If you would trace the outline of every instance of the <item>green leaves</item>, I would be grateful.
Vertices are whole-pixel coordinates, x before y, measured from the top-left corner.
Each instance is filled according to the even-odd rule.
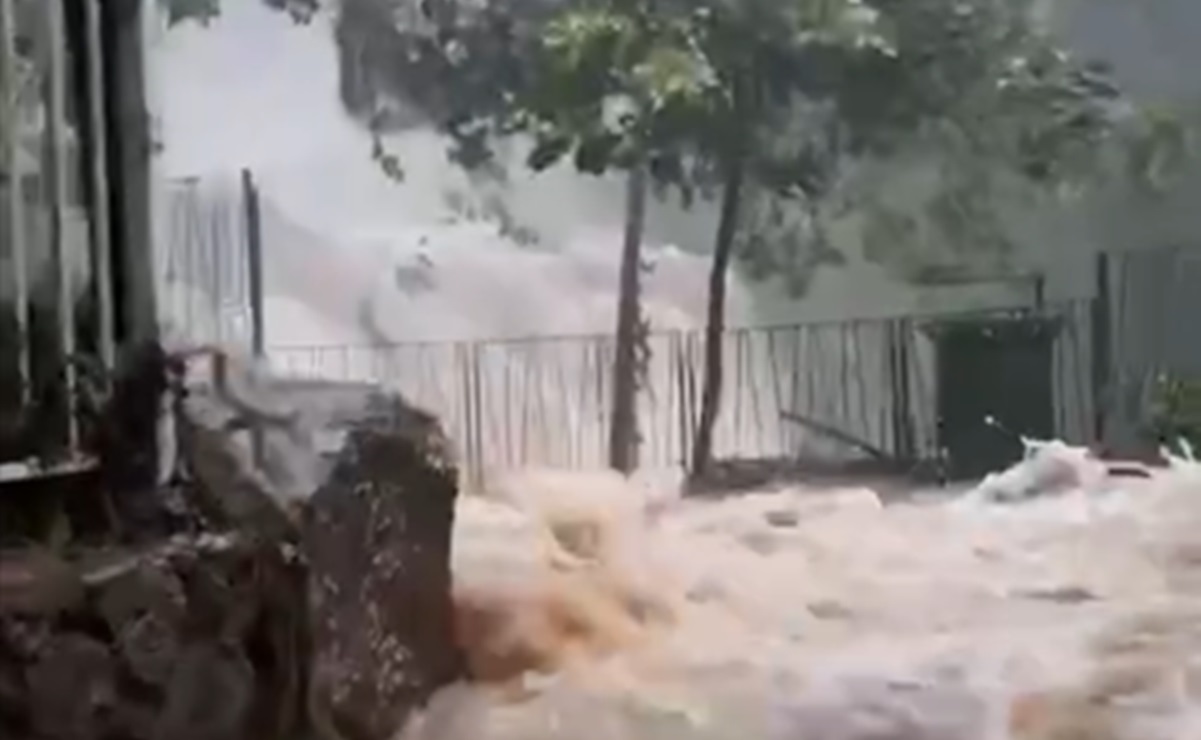
[[[633,66],[630,76],[631,86],[634,96],[644,101],[652,112],[663,112],[675,105],[699,108],[703,105],[704,96],[717,87],[717,77],[710,65],[699,51],[683,44],[672,44],[670,40],[661,40],[651,47],[644,60]]]
[[[221,14],[222,0],[158,0],[159,5],[165,15],[168,28],[187,21],[195,21],[206,27]],[[268,7],[288,12],[297,23],[308,23],[318,9],[320,0],[262,0]]]
[[[160,6],[165,14],[168,27],[187,21],[192,20],[206,26],[220,15],[221,5],[221,0],[159,0]]]
[[[577,170],[597,175],[611,168],[627,169],[640,161],[659,162],[652,170],[679,172],[679,167],[665,163],[679,136],[707,104],[706,97],[714,88],[715,78],[683,24],[651,13],[652,3],[645,2],[605,2],[566,7],[548,22],[536,49],[536,60],[527,79],[528,86],[514,96],[518,129],[534,135],[537,145],[528,163],[540,170],[571,153]]]
[[[527,157],[527,164],[533,171],[542,171],[552,166],[563,158],[571,149],[573,142],[569,137],[552,132],[538,138],[533,149]]]
[[[1190,125],[1185,111],[1178,112],[1161,109],[1149,109],[1134,117],[1120,133],[1124,147],[1123,175],[1125,180],[1136,188],[1156,196],[1168,191],[1175,177],[1188,167],[1196,153],[1196,124]]]
[[[916,235],[994,251],[1007,243],[1000,202],[1013,203],[1023,191],[1052,193],[1077,189],[1096,175],[1101,150],[1120,140],[1131,146],[1126,166],[1152,184],[1162,181],[1189,142],[1168,120],[1125,121],[1119,93],[1104,70],[1064,55],[1034,21],[1034,0],[342,0],[337,5],[343,100],[355,116],[387,126],[430,124],[449,135],[451,160],[470,169],[494,167],[493,143],[520,133],[533,141],[525,163],[536,172],[564,162],[593,175],[645,164],[659,192],[675,191],[685,203],[718,186],[731,161],[745,164],[755,198],[810,211],[845,188],[848,171],[900,155],[923,158],[941,171],[941,188],[916,212],[885,221],[924,223]],[[895,209],[870,206],[870,186],[862,188],[856,207],[872,215]],[[209,8],[217,0],[161,0]],[[273,4],[304,5],[316,0],[267,0]],[[792,231],[795,238],[818,239],[817,231]],[[750,205],[752,231],[758,219],[758,201]]]
[[[1201,447],[1201,378],[1191,378],[1162,376],[1157,379],[1153,392],[1151,431],[1164,442],[1174,447],[1178,439],[1186,439],[1195,448]]]

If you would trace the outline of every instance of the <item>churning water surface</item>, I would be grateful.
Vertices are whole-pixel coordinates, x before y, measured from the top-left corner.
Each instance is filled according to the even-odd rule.
[[[1182,468],[1149,481],[1129,480],[1007,505],[976,495],[884,507],[871,490],[789,490],[704,502],[677,499],[667,485],[594,474],[527,472],[509,476],[486,495],[463,498],[456,526],[454,563],[458,622],[479,682],[445,689],[408,732],[412,740],[674,739],[901,740],[1197,740],[1201,733],[1201,471]],[[532,196],[537,213],[560,216],[563,248],[532,251],[421,215],[438,201],[444,161],[428,140],[409,141],[413,182],[401,189],[385,184],[366,157],[371,143],[337,111],[332,47],[321,29],[295,30],[251,0],[225,3],[227,18],[212,29],[184,29],[162,38],[156,63],[161,84],[166,175],[254,168],[271,203],[327,241],[306,253],[297,238],[278,238],[268,273],[286,263],[307,265],[274,295],[298,310],[268,317],[271,342],[358,342],[356,319],[363,295],[372,296],[394,339],[609,329],[619,226],[599,236],[550,184]],[[648,287],[648,311],[659,325],[696,323],[705,260],[674,253]],[[397,252],[408,262],[428,255],[440,279],[432,290],[405,298],[370,287],[373,275],[391,286]]]
[[[1192,740],[1201,734],[1201,466],[1183,464],[1150,480],[1123,480],[1014,504],[992,503],[972,493],[949,500],[883,506],[872,490],[788,490],[700,502],[657,494],[664,488],[603,475],[529,472],[510,477],[489,496],[466,498],[459,507],[454,562],[460,627],[480,684],[446,689],[408,735],[429,740],[577,738],[774,738],[799,740]]]

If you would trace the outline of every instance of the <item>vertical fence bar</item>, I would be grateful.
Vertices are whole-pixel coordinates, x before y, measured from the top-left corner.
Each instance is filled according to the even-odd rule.
[[[484,477],[487,465],[484,452],[484,430],[485,408],[482,373],[483,349],[477,342],[473,347],[470,360],[471,364],[471,393],[469,401],[475,409],[475,436],[473,444],[474,472],[474,484],[478,490],[482,490],[485,483]]]
[[[929,363],[937,358],[914,316],[891,319],[729,330],[724,338],[734,356],[730,404],[750,404],[749,413],[736,408],[727,417],[721,443],[723,455],[774,456],[793,448],[821,456],[829,447],[827,440],[810,449],[811,435],[790,425],[767,426],[783,411],[795,411],[852,434],[913,464],[938,453],[937,372]],[[579,372],[578,382],[567,384],[563,362],[577,357],[562,339],[531,339],[512,342],[458,342],[453,345],[455,364],[447,397],[430,401],[439,417],[455,420],[452,432],[463,455],[464,482],[483,484],[490,466],[522,467],[530,464],[587,468],[604,459],[611,336],[579,337],[580,361],[568,364]],[[661,370],[652,376],[669,387],[646,392],[664,401],[647,408],[655,431],[665,428],[667,442],[650,447],[653,460],[686,465],[686,458],[695,424],[696,374],[703,364],[696,331],[675,331],[661,335],[667,350]],[[1070,386],[1086,394],[1083,366]],[[1073,368],[1061,358],[1058,371],[1066,384]],[[1070,328],[1064,346],[1086,336]],[[780,334],[791,338],[791,351],[777,346]],[[1079,319],[1070,311],[1062,313],[1074,328]],[[494,368],[488,359],[507,360]],[[503,417],[499,427],[493,420],[497,413]],[[326,348],[336,354],[342,347]]]
[[[17,31],[14,0],[0,0],[0,53],[3,63],[0,85],[3,95],[3,107],[0,111],[7,124],[4,128],[4,156],[7,163],[6,206],[9,214],[7,239],[11,250],[14,296],[13,310],[16,327],[15,345],[19,384],[19,398],[22,408],[29,403],[31,391],[31,368],[29,340],[29,299],[25,229],[25,204],[21,163],[20,79],[17,70],[18,56],[16,42]]]
[[[101,0],[86,0],[84,4],[88,79],[88,108],[90,135],[90,174],[92,186],[92,261],[99,329],[98,345],[101,361],[106,369],[115,367],[115,336],[112,288],[111,229],[109,217],[110,197],[108,187],[106,143],[108,139],[104,111],[105,90],[104,79],[104,58],[101,34]]]
[[[1113,334],[1111,284],[1109,255],[1100,252],[1095,260],[1095,293],[1092,300],[1091,313],[1091,370],[1093,415],[1091,432],[1095,441],[1104,441],[1107,433],[1107,416],[1112,398],[1112,340]]]
[[[260,209],[258,193],[250,169],[242,169],[241,174],[241,186],[243,199],[246,252],[251,320],[251,350],[256,362],[261,362],[265,356],[265,335],[263,315],[263,288]],[[256,424],[251,429],[251,451],[256,464],[261,465],[264,461],[264,445],[263,430]],[[221,317],[219,307],[216,316],[219,337]],[[220,306],[220,300],[215,303]]]
[[[75,353],[75,330],[72,277],[66,221],[68,164],[66,148],[66,100],[65,21],[62,0],[48,0],[43,4],[48,45],[49,69],[49,118],[51,173],[51,192],[52,254],[57,270],[57,295],[59,342],[63,363],[63,380],[67,414],[66,422],[68,447],[74,454],[78,440],[76,382],[73,360]]]
[[[265,324],[264,320],[263,269],[261,215],[259,194],[250,169],[242,169],[241,179],[244,202],[250,310],[251,314],[251,338],[252,352],[256,358],[263,358],[265,350]]]

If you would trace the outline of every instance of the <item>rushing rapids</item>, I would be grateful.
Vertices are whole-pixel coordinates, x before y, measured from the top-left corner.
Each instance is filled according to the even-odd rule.
[[[659,487],[598,475],[527,472],[510,478],[490,496],[463,499],[457,516],[454,565],[458,628],[476,681],[444,690],[408,734],[413,738],[719,738],[752,737],[822,740],[1185,740],[1201,728],[1201,466],[1180,462],[1148,479],[1091,479],[1086,487],[1015,503],[994,503],[978,490],[957,498],[883,506],[871,490],[786,490],[705,503],[653,495]]]
[[[488,496],[459,499],[454,546],[455,622],[474,680],[444,689],[407,733],[410,740],[473,740],[757,738],[776,740],[1191,740],[1201,733],[1201,473],[1188,464],[1148,479],[1107,480],[1093,468],[1028,463],[954,499],[933,498],[885,507],[871,490],[788,490],[700,503],[659,494],[671,487],[601,475],[525,472],[500,483]],[[388,323],[380,333],[398,339],[610,331],[618,236],[613,193],[561,177],[516,184],[515,210],[547,232],[547,249],[524,249],[471,225],[439,223],[444,192],[453,185],[440,148],[423,132],[394,143],[410,177],[407,186],[387,182],[367,156],[371,142],[337,109],[335,53],[320,22],[299,29],[258,2],[225,2],[224,17],[211,28],[180,27],[160,37],[151,72],[162,77],[163,174],[173,176],[252,167],[269,203],[313,232],[287,231],[266,212],[267,253],[278,255],[267,270],[269,339],[272,343],[333,344],[361,341],[356,328],[362,295]],[[656,326],[697,326],[705,260],[663,249],[647,285],[645,310]],[[870,290],[844,291],[860,302]]]

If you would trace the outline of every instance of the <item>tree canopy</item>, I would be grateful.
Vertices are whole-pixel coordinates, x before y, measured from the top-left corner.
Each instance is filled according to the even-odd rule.
[[[923,141],[1039,183],[1077,175],[1109,128],[1117,94],[1103,70],[1071,59],[1032,21],[1031,0],[439,0],[344,0],[333,5],[343,107],[373,130],[382,133],[419,122],[440,128],[454,141],[453,156],[469,168],[489,161],[493,141],[522,132],[537,141],[529,164],[543,168],[568,153],[584,171],[598,171],[629,158],[634,137],[645,141],[658,181],[678,186],[686,197],[713,180],[706,154],[752,136],[762,140],[744,148],[758,153],[760,181],[781,190],[827,186],[848,155],[880,154]],[[748,132],[733,99],[734,70],[749,80],[747,95],[774,109],[767,125]],[[219,0],[162,0],[174,20],[190,17],[206,20],[219,11]],[[303,20],[312,16],[320,0],[262,0]]]
[[[345,0],[337,13],[343,104],[360,119],[382,131],[420,120],[449,134],[455,159],[471,167],[489,161],[493,142],[524,132],[537,142],[529,163],[542,168],[568,154],[586,171],[599,171],[629,159],[634,136],[641,141],[660,187],[673,187],[688,203],[699,192],[713,194],[720,177],[714,156],[736,141],[755,159],[739,251],[761,275],[837,260],[835,250],[824,247],[815,203],[863,168],[852,165],[920,151],[944,170],[943,187],[922,213],[952,240],[982,247],[1005,241],[997,201],[1016,192],[1050,192],[1088,179],[1100,144],[1113,133],[1121,102],[1104,69],[1072,59],[1033,21],[1031,3],[1025,0],[865,0],[861,2],[734,0],[677,1],[507,0],[483,4],[469,0]],[[852,191],[870,218],[875,243],[894,243],[911,228],[912,214],[890,212],[871,199],[870,184],[882,178],[861,177]],[[754,81],[754,93],[764,105],[750,128],[744,111],[734,112],[730,72],[736,69]],[[801,290],[810,271],[802,268],[795,285]]]

